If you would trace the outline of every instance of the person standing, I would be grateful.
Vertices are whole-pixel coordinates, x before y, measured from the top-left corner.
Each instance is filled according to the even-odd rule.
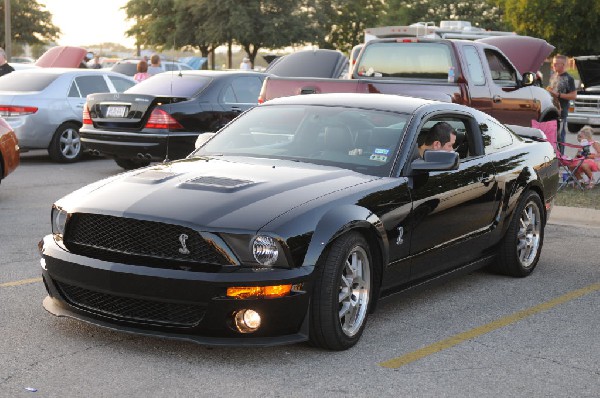
[[[5,75],[14,71],[14,68],[8,64],[5,51],[3,48],[0,48],[0,76],[1,76]]]
[[[563,55],[556,55],[553,59],[552,67],[554,72],[550,79],[550,85],[548,88],[549,93],[558,100],[560,107],[560,120],[561,118],[557,139],[560,152],[564,155],[564,146],[559,143],[565,142],[565,138],[567,126],[567,121],[569,105],[570,100],[575,100],[577,95],[574,79],[570,74],[566,72],[567,57]]]
[[[148,73],[148,65],[146,61],[142,60],[141,59],[137,65],[137,73],[133,76],[134,80],[138,83],[152,76]]]
[[[248,57],[244,57],[241,63],[240,64],[240,69],[243,70],[250,70],[252,69],[251,65],[250,60]]]
[[[161,66],[160,57],[158,54],[153,54],[150,59],[150,66],[149,66],[147,71],[151,76],[156,74],[159,73],[163,72],[163,70]]]

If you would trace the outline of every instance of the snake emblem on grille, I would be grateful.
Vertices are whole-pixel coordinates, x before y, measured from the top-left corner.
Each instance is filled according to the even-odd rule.
[[[190,254],[190,252],[186,246],[186,240],[188,239],[188,235],[186,234],[181,234],[179,237],[179,242],[180,242],[182,247],[178,249],[181,254],[186,254],[184,255]]]

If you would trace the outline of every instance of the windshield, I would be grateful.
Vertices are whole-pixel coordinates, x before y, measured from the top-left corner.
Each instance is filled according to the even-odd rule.
[[[239,117],[218,133],[215,137],[193,153],[192,156],[224,155],[282,159],[347,168],[367,175],[386,176],[390,174],[409,115],[357,108],[296,105],[264,105],[255,108]]]
[[[396,77],[422,79],[447,79],[449,70],[453,65],[450,49],[446,44],[440,43],[416,42],[393,42],[374,43],[366,45],[355,69],[359,76],[374,77]]]
[[[17,71],[0,77],[0,90],[3,91],[28,92],[35,91],[42,91],[60,76],[53,73],[46,74],[38,73],[30,73],[26,71]]]

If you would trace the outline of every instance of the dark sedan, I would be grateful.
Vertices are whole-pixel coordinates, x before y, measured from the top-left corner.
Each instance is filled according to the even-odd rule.
[[[80,130],[81,140],[85,148],[96,154],[100,154],[114,158],[118,165],[126,169],[131,169],[147,165],[152,161],[172,160],[186,157],[194,148],[194,143],[200,134],[214,132],[218,130],[242,112],[256,105],[265,74],[252,72],[208,71],[182,71],[157,74],[118,95],[89,95],[83,114],[83,126]]]
[[[502,273],[519,277],[529,275],[537,265],[544,240],[544,228],[557,190],[558,172],[554,151],[538,130],[503,126],[490,116],[465,106],[405,97],[374,94],[318,94],[275,99],[246,112],[184,159],[133,171],[91,184],[57,201],[52,208],[52,232],[40,242],[42,274],[49,295],[43,305],[49,312],[128,332],[188,340],[202,344],[261,345],[306,341],[331,350],[347,349],[357,342],[379,299],[436,280],[490,265]],[[455,151],[425,151],[421,159],[417,150],[417,137],[442,120],[450,124],[456,133]]]

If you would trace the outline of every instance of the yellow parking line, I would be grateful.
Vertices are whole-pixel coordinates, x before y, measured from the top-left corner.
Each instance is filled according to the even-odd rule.
[[[0,284],[0,288],[5,287],[11,287],[28,284],[40,282],[42,281],[42,277],[37,277],[39,278],[35,278],[20,280],[11,282],[1,283]]]
[[[572,300],[590,293],[600,290],[600,283],[596,283],[569,293],[533,307],[518,312],[496,320],[487,324],[453,336],[399,357],[382,362],[378,365],[388,368],[398,368],[433,354],[452,347],[466,341],[506,326],[538,313],[552,308],[558,305]]]

